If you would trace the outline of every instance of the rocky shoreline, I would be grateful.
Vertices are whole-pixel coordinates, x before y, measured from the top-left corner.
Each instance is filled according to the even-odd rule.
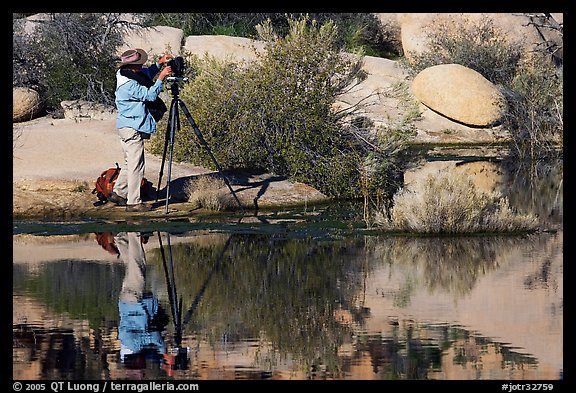
[[[77,121],[68,119],[53,119],[46,117],[18,124],[18,134],[13,155],[13,219],[31,219],[54,220],[82,218],[89,219],[121,219],[132,216],[164,217],[165,213],[165,197],[153,202],[155,208],[150,213],[126,213],[124,208],[108,203],[101,206],[93,206],[99,200],[92,192],[96,178],[104,170],[114,165],[122,155],[114,124],[114,119]],[[312,204],[329,200],[326,196],[308,185],[297,183],[269,174],[233,174],[227,176],[236,195],[246,210],[266,209],[287,206]],[[171,216],[187,215],[198,210],[197,205],[185,201],[182,190],[187,179],[214,172],[204,168],[185,163],[171,163],[171,198],[169,210]],[[163,158],[146,153],[146,176],[156,188]],[[165,163],[161,189],[161,193],[166,186],[168,163]]]

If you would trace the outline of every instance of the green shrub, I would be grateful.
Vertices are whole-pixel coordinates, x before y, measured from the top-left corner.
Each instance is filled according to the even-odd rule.
[[[338,27],[336,42],[337,47],[351,53],[362,55],[391,58],[397,58],[402,52],[400,37],[400,32],[391,26],[384,25],[374,13],[309,13],[309,17],[321,24],[331,21]],[[294,18],[299,14],[292,14]]]
[[[333,109],[335,98],[353,81],[362,76],[358,60],[341,54],[333,45],[336,31],[334,24],[328,23],[318,27],[305,18],[291,22],[291,31],[284,39],[275,35],[269,22],[258,27],[267,44],[267,53],[252,63],[244,66],[228,61],[220,61],[213,58],[188,56],[188,62],[195,75],[190,82],[183,86],[180,94],[220,165],[225,169],[245,169],[266,171],[310,184],[329,196],[346,198],[359,196],[359,163],[364,152],[357,139],[346,129],[342,114],[337,114]],[[208,167],[214,167],[211,158],[197,144],[195,135],[188,122],[182,119],[181,128],[174,147],[175,160],[189,161]],[[157,133],[152,145],[157,153],[164,144],[162,133]]]
[[[147,13],[142,15],[143,23],[148,26],[168,26],[177,28],[183,30],[184,36],[195,35],[216,35],[220,34],[225,35],[245,37],[253,37],[256,33],[255,26],[275,14],[261,13]]]
[[[299,13],[150,13],[141,15],[146,26],[155,26],[159,25],[175,27],[183,30],[185,36],[192,35],[225,35],[252,38],[258,37],[257,26],[269,20],[272,26],[280,37],[285,37],[290,32],[290,20],[296,20],[306,17],[310,24],[313,20],[320,25],[331,21],[338,27],[335,45],[340,49],[353,53],[375,56],[388,57],[398,57],[402,51],[399,32],[388,26],[382,24],[378,18],[372,13],[311,13],[307,14]]]

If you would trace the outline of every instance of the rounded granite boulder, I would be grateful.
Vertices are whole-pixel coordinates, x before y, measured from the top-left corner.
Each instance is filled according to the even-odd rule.
[[[467,67],[457,64],[442,64],[423,69],[414,79],[411,86],[414,96],[423,104],[432,110],[452,120],[471,126],[481,127],[494,125],[500,121],[506,109],[506,99],[496,86],[476,71]]]

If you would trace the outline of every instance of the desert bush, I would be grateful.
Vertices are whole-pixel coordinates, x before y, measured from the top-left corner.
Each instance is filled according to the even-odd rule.
[[[442,233],[452,234],[463,233],[492,232],[508,232],[533,230],[537,228],[537,218],[530,214],[519,214],[511,208],[506,197],[495,191],[489,192],[478,189],[466,173],[453,168],[428,175],[418,179],[395,194],[389,218],[384,212],[377,213],[374,220],[374,225],[387,230],[437,234]]]
[[[414,123],[420,116],[419,103],[412,98],[407,83],[399,82],[392,85],[383,94],[397,99],[403,115],[400,119],[387,125],[382,125],[373,130],[367,127],[354,128],[358,123],[358,117],[351,122],[351,130],[362,134],[361,138],[370,142],[374,148],[363,157],[363,163],[360,167],[360,177],[361,189],[364,205],[363,213],[366,224],[370,226],[370,217],[375,210],[383,209],[387,212],[392,206],[393,196],[403,184],[403,172],[414,158],[410,158],[405,154],[410,142],[417,133]],[[365,133],[361,130],[371,130]]]
[[[494,25],[493,20],[487,16],[476,22],[471,21],[466,18],[445,18],[434,23],[434,31],[427,31],[429,39],[428,50],[423,53],[415,55],[411,68],[412,74],[418,73],[424,69],[435,65],[455,63],[468,67],[478,72],[494,84],[507,84],[512,80],[521,57],[521,47],[509,42],[502,31]]]
[[[143,21],[147,26],[155,26],[159,25],[170,26],[182,29],[185,36],[216,34],[254,38],[258,38],[257,26],[269,20],[272,26],[280,37],[285,37],[290,31],[290,20],[295,20],[305,17],[310,21],[315,20],[319,25],[332,21],[338,28],[336,34],[335,43],[339,49],[343,49],[349,52],[367,55],[385,57],[398,57],[402,51],[399,32],[390,26],[383,25],[373,13],[219,13],[150,13],[142,15]]]
[[[512,131],[515,154],[521,158],[536,159],[543,156],[554,156],[563,146],[563,66],[557,67],[546,58],[547,54],[537,53],[526,58],[519,64],[516,74],[504,91],[508,104],[508,110],[504,118],[504,125]]]
[[[253,37],[257,35],[255,26],[269,18],[275,19],[280,18],[284,18],[283,14],[263,13],[147,13],[142,15],[142,21],[147,26],[168,26],[178,28],[183,30],[184,36],[195,35],[224,35],[246,37]]]
[[[117,49],[121,43],[121,33],[127,29],[129,25],[122,21],[119,14],[83,13],[50,13],[47,19],[37,22],[35,28],[25,32],[23,18],[13,19],[13,85],[34,88],[45,96],[48,110],[61,111],[60,101],[80,99],[107,105],[114,105],[115,71],[117,59]]]
[[[395,58],[401,55],[402,49],[399,30],[395,30],[393,26],[384,25],[374,13],[311,13],[307,16],[321,24],[331,21],[338,27],[336,42],[337,47],[351,53],[380,57],[391,58]],[[290,14],[293,19],[303,15],[301,14]]]
[[[184,186],[184,190],[189,202],[195,203],[199,207],[215,211],[229,210],[233,207],[236,207],[236,203],[226,186],[225,181],[221,178],[208,175],[188,180]]]

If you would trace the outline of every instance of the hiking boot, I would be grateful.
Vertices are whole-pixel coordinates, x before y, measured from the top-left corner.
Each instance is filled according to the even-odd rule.
[[[152,210],[152,205],[151,205],[147,203],[142,203],[138,204],[132,205],[127,205],[126,208],[126,212],[146,212]]]
[[[127,199],[120,196],[114,192],[110,192],[112,193],[108,196],[107,200],[114,203],[117,205],[122,206],[126,206],[127,204]]]

